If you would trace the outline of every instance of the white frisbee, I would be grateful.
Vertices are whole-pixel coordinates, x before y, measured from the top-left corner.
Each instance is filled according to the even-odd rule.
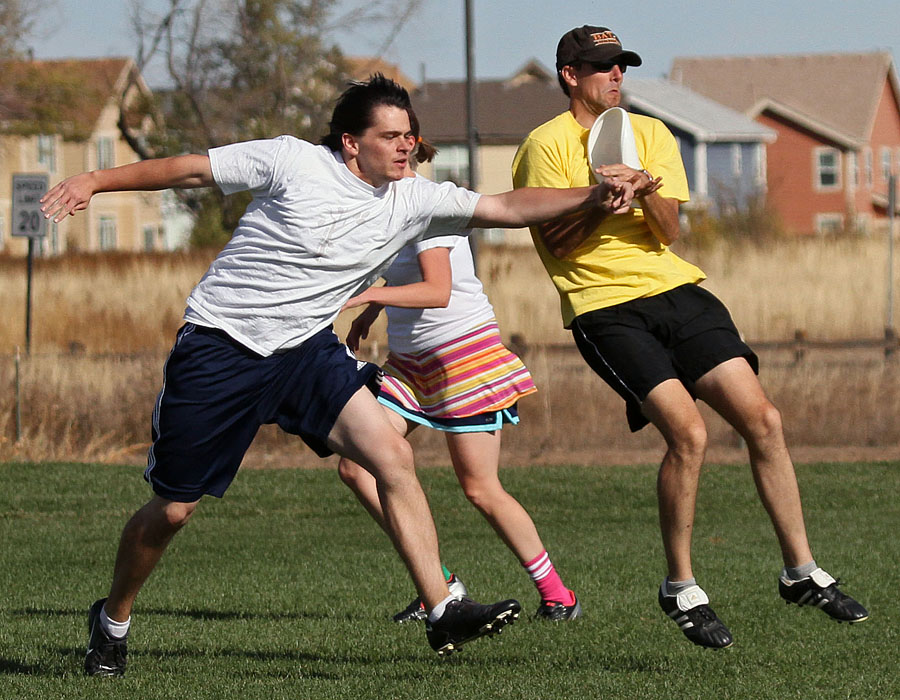
[[[589,132],[587,147],[588,151],[588,158],[592,173],[599,182],[599,177],[595,170],[602,165],[608,165],[621,163],[638,170],[643,169],[637,153],[635,140],[629,117],[626,111],[618,106],[607,110],[597,117]]]

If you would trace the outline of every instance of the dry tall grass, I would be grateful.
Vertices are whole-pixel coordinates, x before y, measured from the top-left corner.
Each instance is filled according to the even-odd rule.
[[[760,341],[787,340],[799,329],[811,338],[832,340],[881,337],[884,332],[887,297],[887,242],[883,239],[855,237],[838,239],[784,240],[761,246],[741,242],[700,249],[680,247],[678,253],[707,272],[706,286],[727,304],[738,326],[747,339]],[[532,248],[483,248],[479,262],[481,277],[496,309],[500,326],[506,334],[521,334],[529,343],[570,342],[569,333],[561,328],[557,294]],[[895,325],[900,325],[900,248],[897,250],[893,278]]]
[[[15,348],[24,342],[25,261],[0,258],[0,292],[5,303],[4,323],[0,327],[0,459],[21,459],[141,462],[149,442],[149,415],[160,384],[162,365],[179,323],[186,295],[208,266],[210,252],[175,255],[79,257],[37,261],[34,272],[32,357],[20,361],[20,383],[22,439],[16,442]],[[634,436],[625,428],[621,401],[587,369],[576,352],[546,347],[553,344],[572,345],[568,333],[560,327],[557,296],[531,248],[482,248],[478,263],[505,337],[519,334],[529,344],[525,359],[541,390],[521,404],[522,424],[506,434],[505,450],[507,462],[609,461],[613,452],[659,449],[660,440],[651,427]],[[885,244],[871,239],[784,242],[765,249],[747,245],[684,253],[710,275],[707,286],[722,297],[749,340],[790,339],[798,328],[817,339],[876,338],[883,334],[886,292]],[[858,446],[900,451],[900,352],[888,358],[878,351],[809,354],[799,362],[790,354],[762,352],[764,385],[784,414],[791,443],[832,447]],[[298,440],[266,427],[248,456],[248,463],[289,465],[317,462]],[[413,436],[414,446],[430,461],[447,462],[439,434],[423,430]],[[734,432],[709,413],[711,444],[727,449],[738,445]],[[362,355],[380,361],[385,346],[383,325],[378,327]],[[900,271],[894,278],[895,299],[900,306]],[[342,317],[336,326],[343,335],[350,319]]]

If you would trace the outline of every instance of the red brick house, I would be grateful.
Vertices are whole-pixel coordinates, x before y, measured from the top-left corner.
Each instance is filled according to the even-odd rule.
[[[825,234],[845,230],[867,232],[882,230],[887,224],[888,177],[900,175],[900,82],[890,52],[794,55],[675,58],[669,79],[747,115],[777,132],[777,139],[767,147],[768,201],[789,232]]]

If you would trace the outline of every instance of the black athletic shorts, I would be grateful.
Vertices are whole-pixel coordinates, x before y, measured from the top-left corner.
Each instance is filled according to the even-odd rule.
[[[358,361],[328,326],[297,347],[263,357],[230,338],[225,332],[188,323],[181,328],[164,369],[164,381],[152,417],[152,442],[145,477],[158,495],[174,501],[192,502],[207,494],[221,497],[233,479],[261,424],[275,423],[288,433],[299,435],[320,457],[332,454],[325,441],[348,400],[365,385],[377,396],[382,372],[375,364]]]
[[[678,378],[693,396],[696,381],[724,361],[743,356],[758,374],[758,358],[742,340],[726,307],[711,293],[695,284],[688,284],[660,294],[585,313],[575,318],[571,328],[577,346],[588,365],[626,401],[626,417],[633,433],[649,423],[641,411],[641,404],[652,389],[663,381]]]

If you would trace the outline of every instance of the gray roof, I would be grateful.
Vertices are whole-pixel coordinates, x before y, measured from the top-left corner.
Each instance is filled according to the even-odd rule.
[[[675,81],[752,117],[767,109],[782,113],[817,132],[828,134],[840,141],[850,143],[863,143],[869,138],[877,109],[887,81],[896,99],[900,100],[900,89],[890,53],[882,50],[864,53],[850,53],[701,57],[681,57],[674,59],[670,76]]]
[[[699,94],[683,86],[664,79],[638,79],[627,77],[623,84],[624,101],[626,109],[635,108],[695,136],[698,141],[708,142],[725,141],[775,141],[776,132],[759,124],[743,114]]]
[[[507,80],[479,80],[475,88],[476,128],[479,142],[484,145],[518,145],[530,131],[568,108],[568,101],[558,84],[555,75],[536,60],[532,58]],[[412,95],[413,106],[422,125],[423,136],[437,144],[466,142],[466,81],[430,81],[420,86]]]

